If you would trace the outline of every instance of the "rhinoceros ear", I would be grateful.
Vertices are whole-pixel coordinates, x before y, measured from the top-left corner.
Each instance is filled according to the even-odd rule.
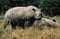
[[[37,10],[33,8],[32,10],[35,12]]]

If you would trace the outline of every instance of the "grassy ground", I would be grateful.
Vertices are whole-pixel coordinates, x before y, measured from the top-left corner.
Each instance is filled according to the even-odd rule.
[[[18,27],[17,28],[16,30],[12,30],[11,27],[11,25],[7,25],[9,26],[5,29],[7,31],[1,32],[0,33],[0,39],[60,39],[60,28],[54,28],[48,29],[50,28],[46,27],[42,30],[41,30],[37,27],[33,26],[29,28],[23,29],[22,29]],[[3,20],[3,16],[0,16],[0,26],[2,24]],[[59,16],[57,17],[54,18],[59,22],[60,22],[60,17]],[[53,18],[55,17],[51,17],[49,18]]]

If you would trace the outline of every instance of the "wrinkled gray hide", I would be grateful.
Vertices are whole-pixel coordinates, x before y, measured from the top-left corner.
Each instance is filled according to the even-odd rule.
[[[60,27],[60,23],[55,21],[55,20],[44,18],[42,18],[42,19],[38,21],[38,20],[34,22],[34,25],[37,26],[41,27],[44,26],[48,26],[49,28],[54,27]]]
[[[27,23],[31,21],[33,19],[37,19],[35,20],[41,19],[42,15],[41,17],[42,13],[41,15],[41,10],[34,6],[28,6],[26,7],[16,7],[12,8],[7,11],[6,12],[5,17],[4,15],[4,20],[3,27],[6,28],[6,26],[10,23],[13,29],[15,29],[17,24],[18,25],[19,25],[23,27],[24,30],[24,27],[25,23],[24,25],[25,21]],[[29,21],[28,22],[28,20],[29,20]]]

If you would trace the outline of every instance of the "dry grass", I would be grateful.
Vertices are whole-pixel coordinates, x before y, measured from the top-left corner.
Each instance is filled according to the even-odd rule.
[[[33,26],[29,28],[23,29],[19,29],[18,26],[16,30],[12,30],[10,25],[8,25],[8,26],[5,30],[7,31],[0,32],[0,39],[60,39],[60,28],[53,28],[49,29],[49,28],[45,26],[44,29],[40,30],[38,27],[34,26]],[[2,24],[2,20],[0,20],[0,26]],[[56,20],[60,21],[59,19]]]

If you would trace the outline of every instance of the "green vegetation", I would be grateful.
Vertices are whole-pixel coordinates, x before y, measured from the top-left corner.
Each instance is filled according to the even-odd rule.
[[[24,6],[33,5],[38,7],[38,6],[40,2],[40,0],[0,0],[0,14],[6,13],[4,12],[10,8],[18,6]]]
[[[0,0],[0,14],[6,13],[4,12],[6,11],[10,8],[18,6],[26,6],[33,5],[37,7],[42,9],[42,12],[46,12],[43,14],[49,15],[47,16],[51,16],[60,15],[60,0]]]
[[[42,12],[43,11],[47,14],[45,15],[51,16],[60,15],[60,10],[59,12],[60,8],[60,0],[41,0],[40,3],[40,7],[42,8]]]

